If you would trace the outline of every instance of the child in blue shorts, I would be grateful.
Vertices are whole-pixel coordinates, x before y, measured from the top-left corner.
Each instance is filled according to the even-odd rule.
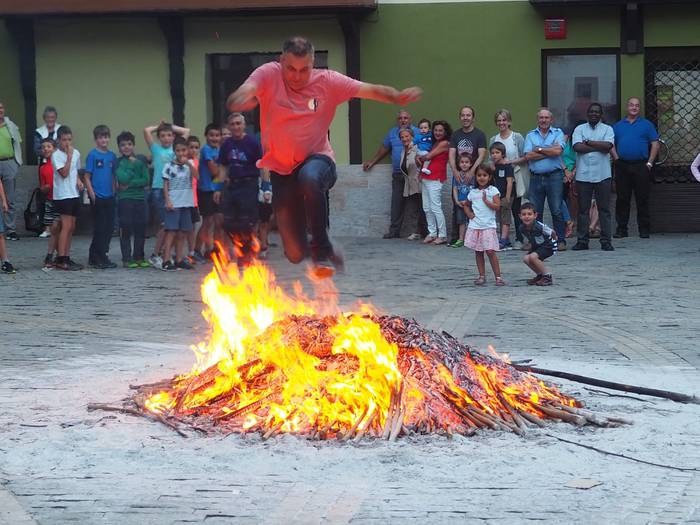
[[[163,253],[166,260],[161,267],[165,271],[194,268],[184,257],[184,243],[187,236],[193,229],[191,210],[194,206],[193,187],[193,179],[198,178],[198,171],[191,159],[189,159],[189,150],[185,139],[181,137],[176,137],[173,143],[175,159],[166,163],[162,173],[163,181],[163,195],[165,202],[164,227],[165,232]],[[170,257],[172,251],[173,243],[175,244],[176,256],[174,263]]]

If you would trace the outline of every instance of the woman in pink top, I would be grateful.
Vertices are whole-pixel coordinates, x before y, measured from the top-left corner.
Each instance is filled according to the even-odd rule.
[[[270,169],[273,198],[272,202],[286,256],[293,263],[300,263],[310,250],[316,275],[320,277],[332,276],[337,268],[342,268],[342,256],[332,245],[328,236],[328,192],[337,179],[333,152],[328,139],[328,131],[338,105],[352,98],[361,98],[402,105],[419,100],[421,93],[419,88],[409,88],[399,91],[391,87],[361,82],[331,70],[313,69],[314,48],[310,41],[302,37],[294,37],[285,41],[279,62],[265,64],[256,69],[244,83],[228,98],[227,107],[232,112],[249,110],[259,104],[263,156],[257,167]],[[307,227],[311,234],[310,243],[307,237]]]

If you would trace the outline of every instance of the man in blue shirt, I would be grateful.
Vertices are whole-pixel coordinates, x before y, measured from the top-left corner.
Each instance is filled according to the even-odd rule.
[[[560,252],[566,250],[565,223],[563,219],[562,209],[564,172],[562,168],[563,162],[561,157],[565,144],[564,134],[561,129],[552,127],[553,116],[549,108],[541,108],[537,113],[538,127],[527,134],[524,145],[525,156],[528,161],[531,177],[528,198],[534,204],[539,218],[543,216],[545,199],[547,200],[553,223],[558,239],[558,248]]]
[[[614,238],[627,237],[632,193],[634,193],[637,210],[637,219],[640,238],[648,238],[650,231],[649,199],[651,190],[651,177],[650,173],[659,150],[658,134],[653,124],[648,120],[639,116],[641,107],[640,99],[633,97],[627,100],[627,116],[613,126],[615,137],[615,147],[612,152],[615,163],[615,179],[617,196],[616,203],[616,218],[617,226]]]
[[[405,180],[400,165],[403,146],[399,137],[399,132],[403,129],[412,128],[415,136],[419,134],[420,130],[411,124],[411,116],[409,112],[405,110],[400,110],[397,117],[397,126],[390,129],[372,160],[363,163],[363,170],[368,171],[388,154],[391,153],[392,159],[392,186],[391,209],[391,220],[389,232],[382,237],[387,239],[400,237],[401,228],[404,216],[405,200],[403,193]]]

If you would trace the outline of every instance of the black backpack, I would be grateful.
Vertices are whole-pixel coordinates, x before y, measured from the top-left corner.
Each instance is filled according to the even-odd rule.
[[[30,232],[41,233],[44,229],[41,218],[40,208],[39,204],[40,200],[40,189],[36,188],[32,193],[31,197],[24,211],[25,229]]]

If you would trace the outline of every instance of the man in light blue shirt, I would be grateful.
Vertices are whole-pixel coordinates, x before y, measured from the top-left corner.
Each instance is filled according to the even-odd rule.
[[[552,127],[553,116],[549,108],[541,108],[537,113],[538,127],[527,134],[524,145],[525,156],[528,161],[531,177],[528,198],[534,205],[540,221],[544,211],[545,198],[547,200],[553,223],[558,239],[558,251],[566,250],[565,224],[562,212],[563,190],[563,183],[564,177],[562,155],[565,144],[564,134],[561,129]]]
[[[612,223],[610,208],[612,177],[610,151],[613,147],[615,138],[613,128],[600,121],[604,110],[599,103],[592,103],[589,107],[587,112],[588,122],[575,127],[572,137],[573,150],[577,152],[576,171],[576,186],[578,197],[577,243],[572,250],[587,250],[589,241],[590,209],[594,193],[600,219],[601,232],[600,241],[602,251],[614,251],[611,241]]]
[[[391,221],[389,231],[383,237],[387,239],[400,237],[401,228],[404,216],[405,200],[403,194],[405,179],[400,165],[403,146],[399,137],[399,132],[403,129],[412,128],[415,136],[419,135],[419,129],[412,125],[410,112],[404,110],[400,110],[397,117],[397,126],[390,129],[372,160],[363,163],[363,170],[368,171],[388,154],[391,153],[392,159],[392,186],[391,209]]]

